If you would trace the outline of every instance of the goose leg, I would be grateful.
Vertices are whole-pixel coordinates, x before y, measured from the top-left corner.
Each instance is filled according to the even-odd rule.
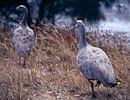
[[[25,68],[26,68],[26,56],[24,59],[24,62],[22,66]]]
[[[21,65],[21,57],[19,57],[19,65]]]
[[[92,92],[92,94],[91,98],[95,98],[96,97],[94,89],[94,85],[93,82],[92,82],[89,80]]]

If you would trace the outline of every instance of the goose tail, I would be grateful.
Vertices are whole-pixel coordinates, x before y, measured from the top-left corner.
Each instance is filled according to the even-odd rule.
[[[116,87],[114,86],[121,84],[120,81],[117,81],[117,82],[111,85],[110,88],[112,87]]]

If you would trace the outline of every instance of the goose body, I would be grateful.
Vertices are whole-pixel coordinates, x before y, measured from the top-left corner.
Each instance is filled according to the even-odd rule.
[[[13,44],[16,51],[19,57],[26,57],[27,54],[29,57],[32,48],[34,44],[35,40],[34,34],[33,30],[28,27],[19,26],[18,28],[14,30],[13,37]]]
[[[92,90],[92,96],[95,97],[95,95],[93,83],[91,80],[97,80],[99,85],[100,82],[101,83],[105,86],[108,87],[115,87],[113,86],[117,85],[117,80],[116,82],[115,77],[114,70],[110,61],[108,57],[105,52],[101,49],[97,47],[94,47],[87,43],[86,37],[84,36],[86,36],[84,22],[83,24],[82,20],[76,20],[76,27],[75,27],[78,31],[78,32],[80,35],[79,47],[79,51],[77,57],[77,61],[80,67],[80,69],[83,74],[88,80],[90,83]]]
[[[114,72],[114,70],[111,63],[109,59],[103,50],[99,48],[91,46],[92,45],[87,44],[87,46],[81,49],[78,54],[77,59],[78,65],[79,63],[80,69],[81,71],[88,80],[97,80],[101,82],[104,86],[108,87],[114,85],[112,84],[116,84]]]
[[[35,38],[34,31],[30,28],[29,27],[27,24],[26,18],[27,20],[27,15],[28,11],[26,7],[22,5],[21,5],[16,9],[20,9],[22,11],[23,15],[23,17],[19,25],[19,27],[14,30],[13,35],[13,44],[14,48],[16,51],[19,57],[20,62],[21,64],[21,59],[23,56],[24,60],[23,67],[25,67],[26,63],[25,65],[26,57],[30,55],[31,51],[31,50],[33,47],[35,42]]]

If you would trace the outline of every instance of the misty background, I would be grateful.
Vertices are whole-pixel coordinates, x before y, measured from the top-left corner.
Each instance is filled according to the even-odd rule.
[[[42,24],[47,20],[51,23],[52,23],[60,27],[62,22],[62,27],[66,27],[67,25],[71,25],[73,22],[73,18],[75,17],[79,19],[85,20],[85,18],[87,19],[88,23],[86,30],[87,31],[98,31],[104,33],[102,34],[106,33],[107,30],[110,31],[117,33],[119,32],[125,34],[125,36],[130,37],[130,0],[0,0],[0,24],[5,30],[8,25],[11,27],[13,32],[14,27],[17,27],[19,21],[22,15],[21,15],[15,10],[16,6],[23,4],[24,5],[28,8],[29,12],[28,21],[29,24],[33,24],[37,25]]]

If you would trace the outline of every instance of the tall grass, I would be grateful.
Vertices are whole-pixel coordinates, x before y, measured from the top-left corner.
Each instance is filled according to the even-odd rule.
[[[18,58],[13,48],[12,43],[12,33],[9,31],[0,31],[0,96],[1,100],[40,100],[40,98],[43,100],[46,98],[48,100],[86,100],[90,94],[89,84],[86,78],[82,74],[79,69],[76,59],[78,51],[78,40],[74,32],[69,28],[66,29],[58,28],[51,24],[44,24],[38,27],[31,26],[35,32],[36,40],[31,56],[28,59],[27,64],[27,68],[25,69],[18,65]],[[117,79],[121,81],[121,84],[115,87],[110,89],[103,86],[96,87],[96,94],[98,98],[94,100],[105,100],[109,99],[114,100],[128,100],[130,97],[130,85],[129,87],[130,81],[130,50],[125,40],[123,40],[117,35],[112,36],[107,34],[102,36],[100,32],[89,32],[86,37],[88,41],[91,45],[96,46],[102,48],[106,52],[110,59],[114,68]]]

